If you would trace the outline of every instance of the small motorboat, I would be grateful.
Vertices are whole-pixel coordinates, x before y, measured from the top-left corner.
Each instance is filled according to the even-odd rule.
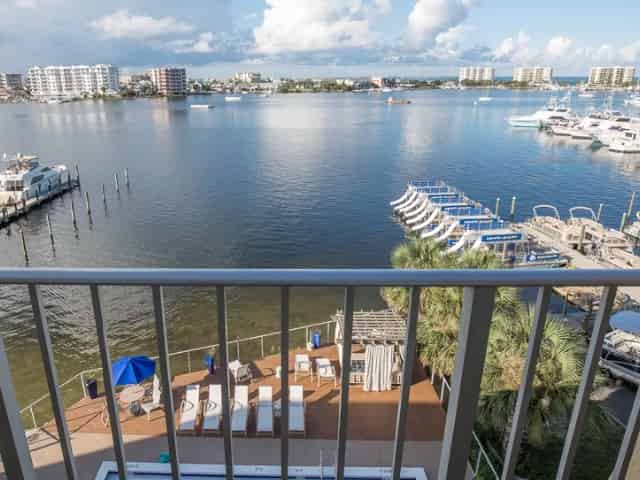
[[[238,96],[225,96],[225,102],[240,102],[242,99],[242,97]]]
[[[194,104],[190,105],[191,110],[192,109],[211,109],[215,108],[214,105],[208,104]]]
[[[394,99],[393,97],[389,97],[386,101],[387,104],[391,104],[404,105],[413,103],[409,100],[405,99]]]

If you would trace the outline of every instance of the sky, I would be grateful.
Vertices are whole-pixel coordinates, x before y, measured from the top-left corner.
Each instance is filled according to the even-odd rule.
[[[413,77],[454,76],[461,65],[495,66],[498,75],[510,75],[514,66],[552,65],[555,76],[586,76],[591,65],[640,65],[640,0],[310,0],[100,0],[0,0],[0,72],[22,72],[32,65],[112,63],[129,72],[142,71],[154,65],[178,65],[187,67],[191,77],[227,77],[238,71],[256,71],[276,77],[396,75]]]

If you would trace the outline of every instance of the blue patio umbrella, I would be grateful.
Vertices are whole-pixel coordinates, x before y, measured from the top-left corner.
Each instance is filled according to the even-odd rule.
[[[112,371],[113,381],[115,385],[130,385],[137,384],[150,377],[155,373],[155,361],[145,356],[127,356],[119,359],[112,364]]]

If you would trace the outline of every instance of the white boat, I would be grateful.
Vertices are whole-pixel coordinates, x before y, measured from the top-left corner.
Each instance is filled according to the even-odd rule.
[[[238,96],[225,96],[225,102],[240,102],[242,99],[242,97]]]
[[[508,120],[509,124],[514,127],[533,128],[541,128],[542,124],[541,119],[533,115],[529,116],[517,116],[509,117]]]
[[[640,153],[640,130],[628,130],[623,132],[622,132],[610,142],[609,151],[621,153]]]
[[[494,99],[492,97],[486,96],[482,96],[478,98],[478,102],[483,103],[490,102]]]
[[[213,109],[214,107],[214,105],[208,104],[194,104],[190,105],[191,110],[192,109]]]
[[[26,156],[19,154],[10,159],[4,153],[3,158],[7,164],[5,169],[0,175],[0,205],[14,205],[38,196],[43,197],[59,186],[65,180],[68,173],[67,166],[61,165],[51,167],[39,165],[38,156]]]
[[[633,95],[627,99],[624,100],[624,104],[630,106],[636,107],[640,107],[640,95]]]
[[[594,98],[595,95],[593,93],[585,91],[582,91],[578,96],[578,97],[583,98]]]

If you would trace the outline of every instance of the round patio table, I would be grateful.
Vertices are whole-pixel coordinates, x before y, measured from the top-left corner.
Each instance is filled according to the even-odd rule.
[[[125,388],[120,394],[119,397],[120,402],[124,403],[130,406],[132,404],[141,401],[145,394],[145,388],[139,385],[134,385]]]

